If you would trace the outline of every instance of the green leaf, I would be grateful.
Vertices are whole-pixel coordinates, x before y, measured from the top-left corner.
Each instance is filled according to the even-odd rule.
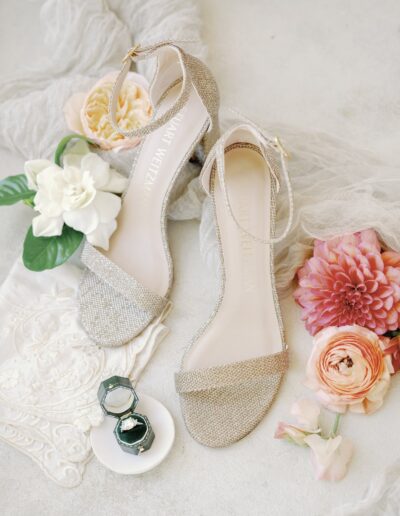
[[[0,205],[11,205],[24,200],[28,199],[32,200],[35,195],[35,192],[29,189],[27,182],[27,178],[25,174],[19,174],[21,175],[10,176],[0,181]]]
[[[23,200],[23,203],[32,208],[36,207],[35,206],[34,200],[34,196],[28,198]]]
[[[23,260],[24,264],[29,270],[37,272],[54,268],[64,263],[78,248],[83,238],[83,234],[73,229],[68,226],[64,225],[61,236],[45,237],[35,237],[33,234],[32,225],[29,229],[24,242],[23,255]]]
[[[74,139],[81,139],[86,141],[90,144],[94,144],[91,140],[86,137],[85,136],[73,133],[62,138],[57,147],[55,152],[54,159],[55,163],[59,166],[63,166],[61,164],[61,158],[69,142]]]
[[[400,331],[399,329],[397,330],[389,331],[384,334],[385,337],[392,338],[396,337],[400,335]]]

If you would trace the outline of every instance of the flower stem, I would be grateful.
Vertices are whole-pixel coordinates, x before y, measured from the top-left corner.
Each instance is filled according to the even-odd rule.
[[[86,137],[82,135],[73,133],[73,134],[68,135],[61,139],[56,149],[54,159],[55,163],[59,166],[61,166],[61,158],[69,142],[73,139],[80,139],[86,141],[90,144],[94,144],[91,140]]]
[[[339,427],[341,416],[341,414],[339,413],[337,413],[335,418],[333,427],[331,433],[331,437],[335,437],[337,434]]]

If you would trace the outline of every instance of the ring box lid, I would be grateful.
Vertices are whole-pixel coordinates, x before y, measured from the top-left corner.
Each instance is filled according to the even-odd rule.
[[[121,419],[133,413],[139,399],[129,379],[124,377],[117,376],[113,376],[102,382],[99,387],[98,392],[98,398],[103,411],[107,415],[120,419]]]

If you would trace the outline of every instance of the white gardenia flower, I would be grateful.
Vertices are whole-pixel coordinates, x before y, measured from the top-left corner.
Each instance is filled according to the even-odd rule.
[[[64,223],[78,231],[84,233],[91,244],[107,250],[110,237],[117,227],[116,219],[121,207],[121,198],[115,195],[123,192],[127,184],[127,179],[111,168],[109,164],[94,153],[90,152],[87,143],[79,140],[64,156],[62,168],[46,160],[35,160],[26,162],[25,167],[29,187],[37,191],[35,198],[35,208],[40,214],[33,219],[33,236],[56,236],[61,234]]]
[[[37,190],[38,186],[37,185],[37,175],[45,168],[55,164],[48,160],[38,159],[37,160],[33,160],[25,162],[24,169],[25,174],[27,177],[28,188],[32,190]]]

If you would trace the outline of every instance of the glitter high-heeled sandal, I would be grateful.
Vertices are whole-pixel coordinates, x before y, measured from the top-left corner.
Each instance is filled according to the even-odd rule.
[[[122,208],[117,220],[118,226],[110,241],[110,251],[101,252],[86,242],[81,258],[86,267],[80,287],[80,317],[82,325],[90,337],[101,346],[119,346],[129,341],[144,330],[153,319],[164,316],[170,308],[169,295],[172,284],[173,271],[166,230],[166,212],[169,196],[179,173],[192,155],[197,144],[202,140],[206,154],[218,136],[218,112],[219,102],[217,86],[208,68],[198,59],[186,53],[178,46],[170,42],[164,42],[146,47],[135,47],[125,56],[123,68],[115,83],[110,104],[110,112],[114,128],[127,137],[144,137],[135,163],[132,169],[129,186],[123,198]],[[115,114],[119,91],[133,61],[145,59],[156,55],[158,59],[157,71],[150,90],[152,101],[156,108],[155,118],[146,126],[127,132],[117,126]]]
[[[227,446],[241,439],[254,429],[263,418],[275,398],[288,365],[288,356],[278,299],[274,284],[273,257],[273,244],[283,239],[288,233],[291,225],[293,208],[292,195],[284,158],[285,152],[279,141],[267,138],[253,125],[241,124],[232,128],[221,137],[209,154],[201,175],[201,181],[206,192],[212,197],[222,266],[223,284],[216,310],[188,348],[183,358],[180,372],[176,374],[176,389],[180,396],[182,412],[188,430],[194,439],[206,446],[215,447]],[[290,211],[286,229],[279,238],[274,238],[276,192],[279,188],[279,169],[284,177],[288,190]]]

